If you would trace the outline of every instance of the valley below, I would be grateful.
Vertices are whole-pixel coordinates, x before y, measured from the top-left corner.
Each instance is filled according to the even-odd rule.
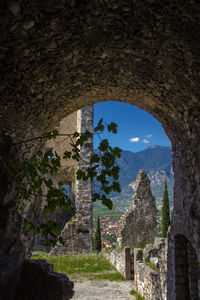
[[[161,236],[161,230],[160,226],[161,216],[162,200],[165,178],[167,182],[169,199],[171,210],[173,206],[173,189],[174,181],[172,167],[172,156],[170,147],[160,146],[151,146],[144,150],[136,153],[128,151],[122,151],[121,158],[116,161],[120,168],[120,173],[119,180],[121,187],[121,193],[112,193],[109,195],[113,203],[113,209],[111,210],[102,205],[100,201],[94,202],[93,213],[93,224],[95,229],[97,217],[99,216],[101,220],[102,237],[104,249],[109,249],[115,246],[117,239],[117,234],[120,224],[120,219],[122,215],[129,211],[132,204],[132,199],[134,192],[135,180],[140,169],[144,170],[149,178],[151,183],[151,190],[156,202],[156,206],[158,211],[157,216],[157,223],[158,223],[155,234],[157,237]],[[94,189],[99,192],[97,188]]]

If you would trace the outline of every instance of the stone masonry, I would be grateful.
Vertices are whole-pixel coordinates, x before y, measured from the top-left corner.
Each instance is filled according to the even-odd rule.
[[[45,215],[45,216],[41,213],[40,219],[48,218],[59,223],[62,228],[62,236],[65,244],[64,247],[58,244],[50,253],[60,253],[65,254],[75,252],[90,251],[92,246],[92,184],[90,181],[86,182],[78,181],[76,178],[76,171],[80,168],[86,168],[90,155],[93,150],[93,141],[91,140],[80,149],[80,153],[82,160],[78,162],[72,159],[63,160],[62,157],[65,151],[71,151],[72,147],[70,144],[70,137],[62,136],[63,134],[70,134],[76,132],[84,133],[87,130],[91,132],[93,131],[93,106],[89,106],[78,111],[65,118],[58,124],[56,128],[61,136],[59,136],[54,140],[47,141],[45,145],[45,149],[48,149],[58,153],[61,158],[61,168],[58,173],[52,179],[55,184],[61,180],[64,184],[68,184],[70,187],[70,196],[72,203],[70,212],[58,207],[54,213]],[[45,245],[45,235],[40,235],[35,237],[35,242],[33,250],[41,250],[49,251],[51,248]],[[45,204],[45,198],[41,203],[41,210]]]
[[[121,225],[119,230],[119,234],[118,241],[120,247],[128,246],[133,247],[144,247],[146,244],[153,243],[154,239],[154,233],[156,225],[156,213],[157,211],[155,203],[155,199],[152,194],[150,188],[150,182],[144,170],[140,170],[136,179],[135,191],[132,202],[132,206],[129,212],[122,216],[121,221]]]
[[[170,0],[166,1],[150,0],[115,0],[87,1],[65,0],[61,1],[51,0],[47,1],[29,0],[1,0],[0,5],[0,101],[1,105],[0,116],[0,152],[1,162],[0,185],[1,189],[0,206],[0,299],[12,300],[21,274],[23,263],[32,245],[28,239],[26,245],[22,239],[20,218],[17,207],[16,181],[9,174],[5,158],[11,158],[17,163],[35,153],[41,146],[41,141],[33,139],[44,132],[54,129],[58,122],[68,115],[82,108],[95,103],[111,100],[120,101],[135,105],[153,115],[162,125],[171,142],[173,155],[174,189],[174,206],[168,242],[167,273],[167,300],[175,300],[182,289],[177,282],[177,267],[183,273],[185,266],[179,263],[177,250],[181,245],[181,239],[175,239],[179,235],[184,236],[193,249],[199,267],[200,260],[200,152],[200,91],[199,87],[200,77],[200,11],[199,0]],[[184,255],[185,263],[190,264],[189,255]],[[194,297],[190,283],[188,284],[190,297]],[[18,143],[30,139],[27,143]]]
[[[64,241],[64,245],[58,244],[56,246],[51,252],[51,254],[61,254],[65,255],[69,253],[77,253],[85,251],[91,251],[92,249],[92,188],[92,182],[90,181],[83,182],[75,179],[76,190],[75,203],[75,218],[68,222],[66,224],[62,231],[61,235]],[[77,132],[83,133],[87,130],[93,133],[93,105],[85,108],[78,111],[77,116]],[[83,170],[87,168],[89,162],[90,156],[93,150],[93,140],[91,139],[81,147],[80,151],[80,155],[82,159],[78,162],[77,169]]]
[[[65,274],[61,274],[53,271],[53,265],[49,264],[43,260],[26,260],[23,265],[21,279],[18,285],[17,293],[15,295],[14,300],[47,300],[45,299],[52,300],[68,300],[72,298],[74,294],[74,290],[73,289],[74,285]]]
[[[61,159],[61,167],[58,173],[50,178],[53,180],[54,185],[57,185],[58,182],[61,181],[65,184],[69,185],[70,192],[69,196],[72,202],[70,211],[59,207],[56,209],[54,213],[49,213],[46,215],[43,214],[43,209],[46,204],[45,198],[37,199],[39,203],[40,209],[38,214],[40,222],[43,222],[47,218],[60,224],[62,229],[75,213],[75,197],[76,193],[75,174],[77,167],[77,162],[71,158],[66,160],[63,159],[63,155],[65,151],[70,151],[72,150],[70,137],[62,136],[64,134],[73,134],[77,129],[77,124],[78,120],[76,111],[62,120],[56,125],[55,129],[59,132],[60,136],[57,136],[56,139],[48,140],[45,142],[44,147],[45,150],[51,150],[59,155]],[[50,251],[51,246],[45,244],[46,237],[44,234],[40,234],[35,237],[33,250]],[[43,187],[43,194],[47,194],[47,189],[45,185]]]
[[[105,251],[104,255],[110,262],[119,272],[123,274],[126,280],[134,279],[134,289],[140,293],[144,298],[146,300],[167,300],[167,239],[159,238],[155,238],[154,244],[149,244],[143,249],[139,248],[135,248],[131,251],[130,247],[125,247],[123,253],[120,249],[116,249],[107,254]],[[187,273],[182,275],[187,277]]]

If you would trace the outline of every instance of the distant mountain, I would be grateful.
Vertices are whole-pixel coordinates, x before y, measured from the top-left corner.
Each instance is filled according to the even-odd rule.
[[[172,159],[172,155],[170,147],[162,146],[151,146],[146,149],[142,151],[135,153],[128,151],[122,151],[120,159],[117,159],[117,163],[120,168],[120,176],[119,180],[122,190],[122,194],[133,194],[134,190],[135,181],[139,170],[141,169],[145,170],[148,176],[151,181],[151,188],[152,192],[156,198],[161,198],[163,191],[163,184],[166,177],[167,181],[170,200],[172,203],[173,191],[173,182]],[[112,196],[116,196],[116,192],[110,195]]]

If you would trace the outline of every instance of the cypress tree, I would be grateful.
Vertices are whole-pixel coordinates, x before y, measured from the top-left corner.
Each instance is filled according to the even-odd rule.
[[[166,238],[169,225],[170,225],[170,214],[169,203],[168,192],[166,179],[165,178],[164,187],[162,203],[162,220],[161,224],[162,228],[162,234],[164,238]]]
[[[101,242],[101,232],[100,223],[100,219],[98,216],[96,230],[93,242],[93,250],[100,252],[101,250],[102,243]]]

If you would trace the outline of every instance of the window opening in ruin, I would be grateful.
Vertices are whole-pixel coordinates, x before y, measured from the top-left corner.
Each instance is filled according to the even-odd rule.
[[[51,159],[53,156],[54,155],[53,148],[48,148],[45,150],[49,152],[48,159]]]
[[[175,272],[176,300],[187,300],[194,299],[198,300],[200,295],[200,291],[198,286],[199,272],[199,266],[197,256],[194,249],[189,241],[182,235],[176,235],[175,238]]]
[[[71,197],[71,183],[67,184],[64,184],[64,185],[60,187],[63,188],[65,189],[65,193],[70,199]]]

